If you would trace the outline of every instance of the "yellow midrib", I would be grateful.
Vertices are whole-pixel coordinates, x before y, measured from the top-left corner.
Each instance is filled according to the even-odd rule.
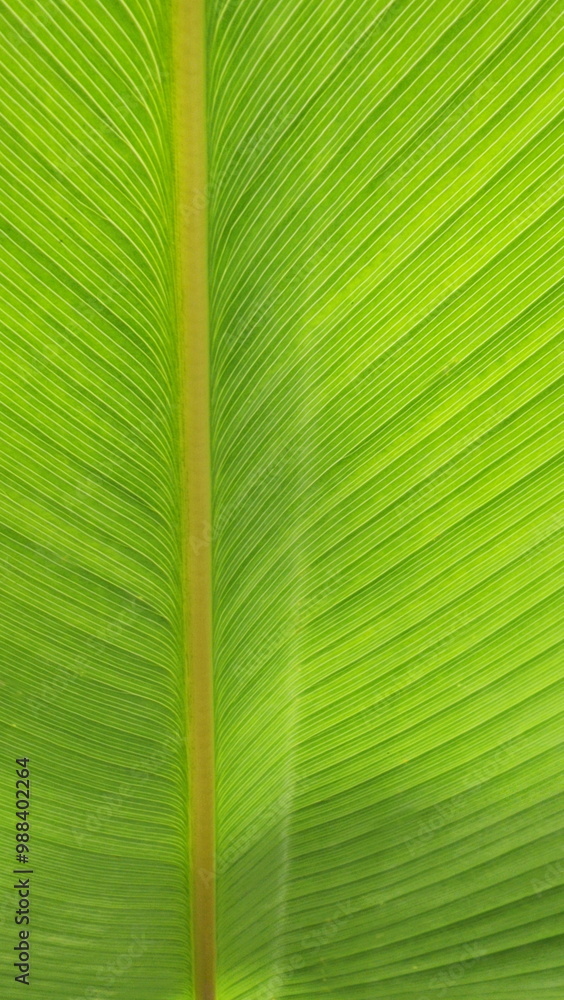
[[[186,658],[191,900],[194,990],[195,1000],[215,1000],[214,760],[213,697],[211,639],[211,503],[207,241],[207,171],[205,51],[205,0],[176,0],[173,27],[175,98],[174,122],[177,189],[177,272],[179,295],[179,333],[183,359],[183,402],[184,444],[183,476],[187,500],[184,529],[185,549]]]

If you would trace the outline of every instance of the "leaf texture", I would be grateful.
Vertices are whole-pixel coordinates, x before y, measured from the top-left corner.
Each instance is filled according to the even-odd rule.
[[[0,538],[2,547],[0,636],[2,669],[2,942],[0,995],[11,999],[23,986],[14,981],[15,909],[15,757],[31,758],[31,987],[35,996],[77,1000],[123,996],[160,1000],[187,995],[190,963],[187,873],[184,677],[180,615],[178,416],[178,352],[174,305],[173,180],[170,117],[170,5],[158,2],[10,2],[0,4],[2,61],[1,226],[1,479]]]
[[[177,5],[170,0],[0,0],[2,63],[0,393],[0,647],[2,691],[0,997],[20,996],[12,975],[15,757],[31,758],[32,986],[44,1000],[203,1000],[192,981],[190,876],[215,882],[216,1000],[557,1000],[564,995],[562,888],[562,394],[562,7],[554,0],[207,0],[208,182],[182,210],[184,221],[208,220],[212,521],[184,541],[183,383],[178,305],[178,215],[173,53]],[[215,871],[190,871],[186,737],[184,544],[211,549],[215,720]]]
[[[561,8],[555,3],[508,2],[256,3],[218,2],[209,13],[210,216],[217,777],[218,990],[221,998],[381,998],[406,1000],[550,997],[562,996],[562,695],[561,608],[562,480],[559,462],[562,355],[562,175]]]

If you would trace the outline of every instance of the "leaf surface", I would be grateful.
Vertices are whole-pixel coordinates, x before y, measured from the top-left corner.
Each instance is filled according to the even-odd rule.
[[[3,75],[0,150],[0,467],[0,645],[2,693],[0,998],[20,996],[13,978],[16,756],[31,758],[32,985],[44,1000],[442,1000],[562,1000],[562,471],[562,10],[552,0],[322,0],[208,0],[206,11],[208,181],[179,205],[180,142],[174,90],[194,67],[174,64],[179,8],[169,0],[0,0]],[[183,369],[182,285],[193,287],[178,263],[181,225],[203,232],[207,221],[208,300],[211,520],[182,537],[192,494],[181,420],[192,373]],[[185,580],[185,551],[211,554],[215,757],[215,871],[200,870],[190,833],[189,779],[199,741],[190,728],[190,605],[199,579]],[[218,955],[205,997],[191,968],[208,930]],[[193,886],[215,886],[216,926],[201,930]]]

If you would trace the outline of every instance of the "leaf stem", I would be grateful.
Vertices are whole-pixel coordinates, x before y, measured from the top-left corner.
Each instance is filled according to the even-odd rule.
[[[212,649],[211,630],[211,502],[207,224],[206,78],[205,67],[205,0],[176,0],[173,32],[175,79],[175,135],[177,194],[177,269],[179,296],[179,329],[183,358],[184,463],[183,479],[186,486],[185,537],[185,575],[188,737],[189,809],[192,930],[195,1000],[215,1000],[214,754]]]

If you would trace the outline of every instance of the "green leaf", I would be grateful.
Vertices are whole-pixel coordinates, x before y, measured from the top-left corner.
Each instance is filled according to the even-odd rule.
[[[19,930],[15,923],[15,757],[30,757],[31,987],[36,996],[80,999],[125,996],[159,1000],[188,995],[190,955],[187,878],[185,715],[180,596],[177,331],[174,316],[172,147],[170,137],[170,9],[168,3],[28,3],[0,3],[0,33],[2,37],[1,262],[1,567],[2,757],[2,940],[0,996],[19,996],[13,963]]]
[[[205,39],[199,39],[197,0],[0,0],[2,60],[0,378],[2,766],[0,770],[0,997],[19,997],[15,955],[16,758],[30,758],[31,986],[46,1000],[561,1000],[564,992],[562,887],[562,437],[562,10],[553,0],[290,0],[207,0]],[[207,72],[206,134],[198,130],[202,59]],[[214,726],[199,696],[211,670]],[[206,741],[214,736],[214,771],[206,773]],[[205,652],[207,619],[212,625],[212,658]]]

